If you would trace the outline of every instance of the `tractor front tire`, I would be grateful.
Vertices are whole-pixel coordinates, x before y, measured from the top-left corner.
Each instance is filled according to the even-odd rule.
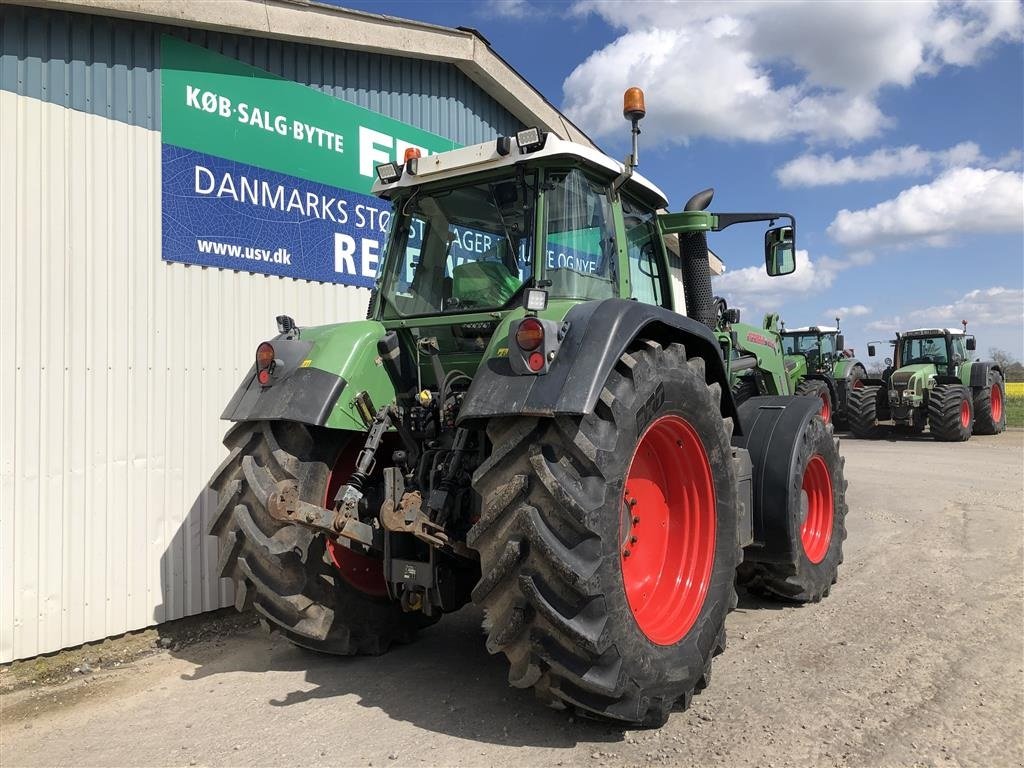
[[[991,435],[1002,433],[1006,427],[1005,398],[1005,389],[1002,376],[998,371],[989,371],[987,387],[975,390],[973,398],[974,418],[974,434]]]
[[[223,439],[230,452],[208,485],[217,493],[217,509],[209,531],[219,540],[219,574],[233,580],[237,610],[254,609],[267,630],[280,631],[291,643],[317,651],[340,655],[381,654],[395,641],[410,641],[417,629],[434,622],[421,613],[404,613],[399,604],[372,588],[369,593],[355,586],[360,580],[346,578],[332,563],[324,536],[304,527],[274,520],[267,511],[267,501],[277,482],[290,478],[298,483],[301,500],[323,505],[332,469],[343,447],[339,434],[319,429],[315,435],[306,425],[290,422],[239,422]]]
[[[673,708],[688,707],[693,694],[708,685],[712,657],[725,649],[725,616],[736,604],[734,577],[740,554],[737,526],[737,476],[730,445],[731,421],[721,417],[719,384],[706,384],[704,359],[688,356],[680,343],[664,347],[649,340],[623,354],[606,380],[593,414],[577,417],[497,419],[487,426],[494,452],[475,473],[474,486],[484,502],[480,519],[469,533],[468,543],[480,553],[482,577],[472,597],[487,613],[489,652],[504,652],[510,663],[509,682],[516,687],[531,687],[551,705],[642,727],[659,727]]]
[[[883,391],[881,387],[875,386],[866,386],[850,390],[847,402],[847,416],[851,432],[857,437],[863,439],[877,439],[883,436],[885,429],[877,424],[878,414],[878,399]]]
[[[818,398],[821,402],[821,416],[824,423],[828,424],[832,423],[833,406],[830,391],[828,386],[825,382],[818,379],[804,379],[799,382],[796,388],[795,394],[799,396],[809,396]]]
[[[785,462],[781,467],[790,467],[788,488],[767,486],[762,488],[763,503],[779,503],[785,500],[789,505],[781,518],[785,546],[764,562],[744,562],[738,571],[738,581],[754,594],[790,602],[817,602],[828,595],[837,578],[838,567],[843,562],[843,543],[847,535],[845,523],[847,513],[846,492],[847,484],[843,469],[845,461],[839,452],[839,441],[833,435],[832,429],[818,418],[811,418],[794,445],[793,455],[768,456],[769,461]],[[768,472],[766,476],[784,478],[787,472]],[[772,516],[778,523],[781,517]]]
[[[934,386],[929,395],[928,404],[928,423],[931,434],[936,440],[944,442],[960,442],[968,440],[971,435],[974,416],[973,403],[970,390],[965,386],[957,384],[943,384]]]

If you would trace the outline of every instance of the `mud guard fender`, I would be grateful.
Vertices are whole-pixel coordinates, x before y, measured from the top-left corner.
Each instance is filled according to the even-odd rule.
[[[742,541],[752,541],[749,552],[762,562],[787,562],[792,558],[788,533],[791,485],[790,481],[796,468],[798,441],[804,433],[808,422],[815,417],[820,417],[820,400],[815,397],[760,396],[751,398],[741,404],[738,411],[743,433],[733,437],[733,447],[747,449],[752,465],[752,529],[750,537],[741,536]]]
[[[721,389],[721,409],[723,417],[735,417],[736,413],[718,340],[708,327],[687,317],[663,308],[623,299],[607,299],[580,303],[571,308],[564,318],[568,329],[545,375],[519,375],[513,372],[507,356],[490,358],[481,364],[460,409],[459,424],[466,425],[497,417],[517,415],[546,417],[592,413],[604,384],[615,363],[637,338],[651,339],[665,345],[676,342],[685,345],[689,356],[701,356],[705,361],[707,382],[718,382]]]

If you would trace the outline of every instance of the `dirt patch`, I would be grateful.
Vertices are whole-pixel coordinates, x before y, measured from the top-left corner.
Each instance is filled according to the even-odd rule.
[[[168,622],[161,625],[46,655],[14,662],[0,667],[0,696],[31,687],[60,685],[107,670],[117,669],[164,650],[175,651],[202,642],[233,634],[257,625],[257,617],[251,612],[240,614],[232,609],[223,610]]]

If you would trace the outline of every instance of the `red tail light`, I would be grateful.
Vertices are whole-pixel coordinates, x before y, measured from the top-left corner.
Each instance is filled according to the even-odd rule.
[[[535,372],[538,372],[542,370],[545,362],[543,354],[535,351],[530,354],[528,358],[527,363],[530,369]]]
[[[273,346],[268,342],[263,342],[258,347],[256,353],[256,365],[258,370],[269,369],[273,364],[275,357],[275,352]]]
[[[540,347],[544,340],[544,332],[543,325],[535,318],[530,317],[521,321],[516,333],[516,341],[518,346],[524,351],[530,351],[535,350]],[[541,360],[541,368],[543,365],[543,356],[538,354]],[[532,355],[531,358],[531,368],[533,367],[532,362]],[[539,370],[538,367],[533,370]]]

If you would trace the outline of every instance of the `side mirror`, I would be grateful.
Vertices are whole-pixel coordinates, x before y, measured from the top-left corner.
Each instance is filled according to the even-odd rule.
[[[869,357],[874,357],[876,354],[876,350],[875,345],[871,344],[869,344],[867,348]]]
[[[969,351],[974,351],[976,348],[976,341],[975,337],[971,336],[966,336],[966,349]]]
[[[769,229],[765,235],[765,261],[767,273],[772,277],[790,274],[795,271],[795,253],[794,226],[781,226]]]
[[[842,353],[845,349],[845,340],[843,334],[839,334],[837,337],[837,348],[836,353]]]

